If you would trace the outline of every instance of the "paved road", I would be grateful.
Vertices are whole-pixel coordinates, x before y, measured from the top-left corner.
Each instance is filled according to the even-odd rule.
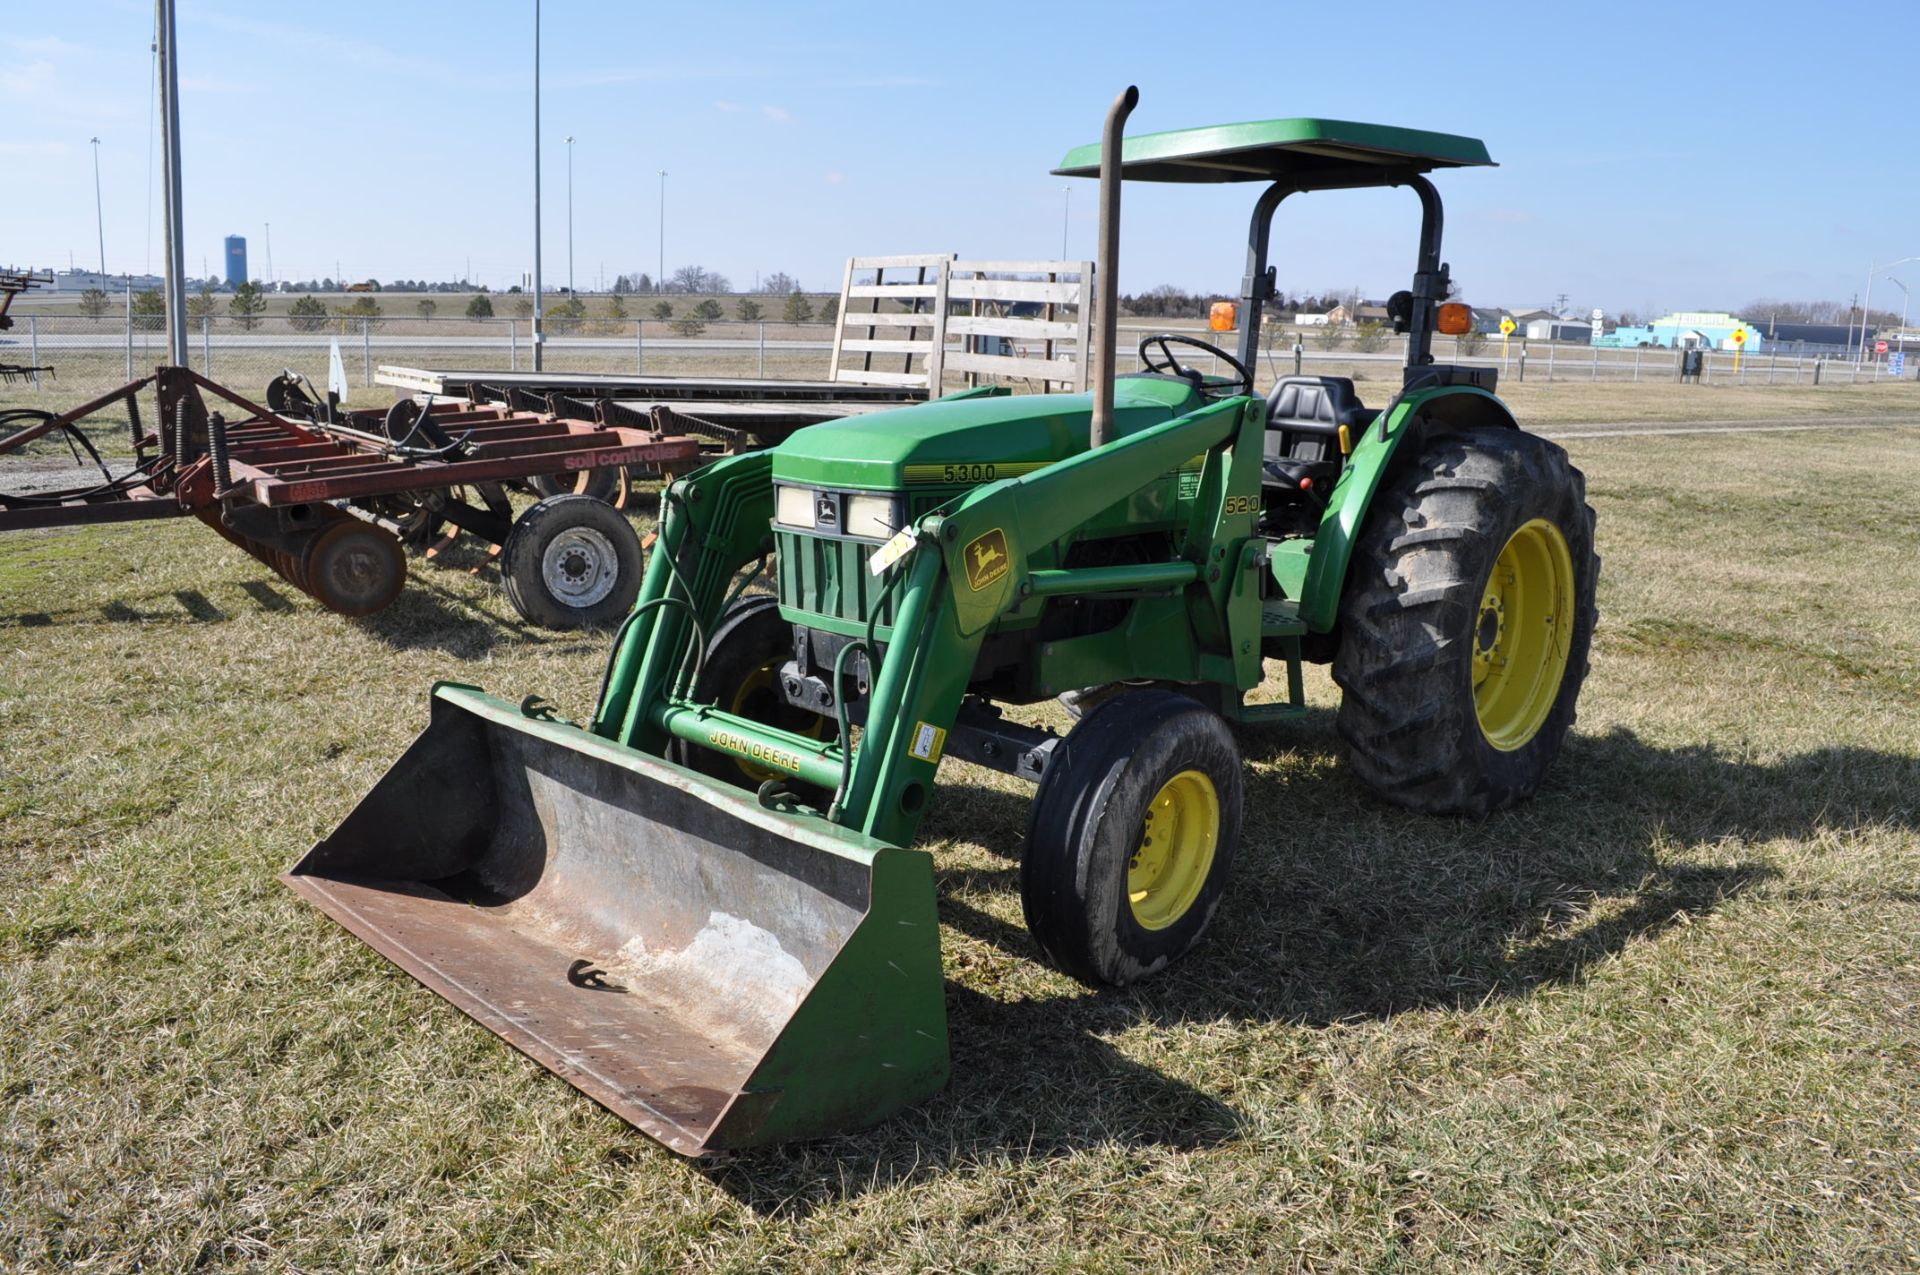
[[[1631,422],[1614,425],[1608,424],[1552,426],[1533,431],[1555,440],[1732,433],[1803,432],[1864,429],[1897,429],[1920,428],[1920,415],[1892,414],[1878,417],[1819,417],[1702,421],[1686,423],[1650,422]]]

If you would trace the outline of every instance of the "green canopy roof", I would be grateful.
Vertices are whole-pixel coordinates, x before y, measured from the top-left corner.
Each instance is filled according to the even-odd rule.
[[[1184,182],[1270,181],[1284,177],[1325,176],[1337,180],[1340,175],[1384,168],[1414,174],[1444,167],[1489,165],[1493,162],[1481,140],[1456,135],[1337,120],[1294,118],[1202,127],[1126,137],[1122,153],[1122,176],[1129,180]],[[1097,177],[1102,145],[1094,143],[1070,150],[1054,171],[1055,175]]]

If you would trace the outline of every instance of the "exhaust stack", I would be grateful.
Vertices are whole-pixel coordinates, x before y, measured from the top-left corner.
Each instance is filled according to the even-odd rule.
[[[1100,216],[1097,253],[1098,311],[1097,361],[1094,376],[1090,447],[1099,448],[1112,439],[1114,384],[1117,365],[1117,263],[1119,247],[1121,152],[1125,123],[1140,99],[1137,87],[1131,85],[1116,98],[1107,115],[1102,138],[1100,169]]]

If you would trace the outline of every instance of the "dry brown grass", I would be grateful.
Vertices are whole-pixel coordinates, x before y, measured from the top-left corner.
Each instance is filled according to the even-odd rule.
[[[1016,864],[1025,793],[997,774],[951,765],[926,833],[940,872],[955,1083],[925,1106],[864,1134],[693,1165],[668,1155],[417,986],[280,888],[273,875],[328,829],[423,724],[428,683],[450,676],[585,711],[600,668],[601,638],[544,634],[513,623],[489,576],[423,568],[399,605],[361,623],[331,617],[195,525],[0,538],[0,1266],[28,1269],[993,1270],[1842,1270],[1920,1266],[1920,962],[1920,629],[1914,622],[1920,430],[1574,441],[1600,516],[1603,615],[1579,727],[1546,790],[1529,806],[1479,824],[1415,819],[1374,801],[1341,765],[1326,677],[1308,679],[1319,714],[1297,727],[1249,733],[1249,837],[1211,942],[1166,977],[1130,993],[1091,993],[1041,965],[1020,927]],[[1670,390],[1608,418],[1687,419]],[[1851,415],[1898,406],[1862,392],[1799,407]]]

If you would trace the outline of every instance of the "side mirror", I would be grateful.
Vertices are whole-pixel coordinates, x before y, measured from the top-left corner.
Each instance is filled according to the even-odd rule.
[[[1411,327],[1414,302],[1413,294],[1409,291],[1403,290],[1393,293],[1387,300],[1386,307],[1393,332],[1397,334],[1407,333]]]

